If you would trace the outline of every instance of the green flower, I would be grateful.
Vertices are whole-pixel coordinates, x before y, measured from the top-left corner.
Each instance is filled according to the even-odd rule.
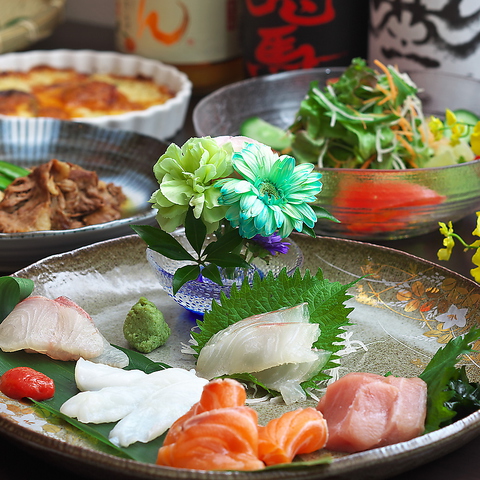
[[[288,237],[293,230],[302,231],[305,225],[311,230],[318,218],[309,203],[315,201],[317,195],[321,190],[320,173],[313,171],[313,164],[301,164],[296,167],[294,158],[284,155],[280,157],[265,145],[249,144],[233,156],[233,166],[243,179],[230,178],[221,180],[215,184],[221,188],[221,195],[218,201],[221,205],[230,205],[225,216],[233,227],[239,227],[240,235],[245,238],[251,238],[258,234],[267,237],[276,232],[283,238]]]
[[[220,147],[215,140],[209,137],[202,138],[191,138],[180,148],[175,144],[171,144],[152,169],[159,184],[159,189],[153,193],[150,200],[154,208],[158,209],[157,220],[161,228],[167,232],[173,232],[176,228],[184,223],[187,210],[192,207],[195,218],[203,221],[209,232],[213,232],[218,226],[220,220],[224,217],[228,207],[219,204],[220,189],[213,187],[218,179],[228,176],[233,172],[231,159],[233,152],[230,142]]]

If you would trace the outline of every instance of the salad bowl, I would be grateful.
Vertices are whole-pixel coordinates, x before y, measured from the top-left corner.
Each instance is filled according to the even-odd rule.
[[[447,166],[401,169],[316,168],[322,173],[323,190],[318,197],[317,205],[325,208],[338,219],[339,223],[319,220],[315,226],[318,234],[363,240],[391,240],[416,236],[430,232],[438,228],[438,222],[456,221],[480,208],[480,160],[476,159],[471,161]],[[217,90],[199,102],[192,113],[196,136],[239,135],[243,122],[256,116],[284,130],[294,123],[301,102],[305,97],[312,81],[317,80],[321,89],[329,81],[337,79],[344,71],[344,67],[292,71],[244,80]],[[420,90],[418,96],[422,102],[424,113],[442,118],[447,108],[451,110],[465,109],[480,114],[480,81],[471,78],[428,72],[409,72],[410,77]]]

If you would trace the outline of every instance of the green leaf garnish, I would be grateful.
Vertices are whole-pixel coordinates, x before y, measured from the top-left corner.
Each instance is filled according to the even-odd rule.
[[[145,242],[149,248],[173,260],[186,260],[195,261],[195,258],[188,252],[185,249],[178,241],[169,234],[158,228],[147,225],[131,225],[131,227]]]
[[[245,280],[239,289],[232,287],[229,298],[221,293],[221,305],[214,301],[211,310],[205,313],[203,321],[197,321],[200,331],[191,333],[197,344],[193,348],[198,354],[212,336],[218,332],[239,321],[251,316],[276,310],[305,302],[309,304],[310,322],[319,324],[321,331],[320,337],[313,346],[333,353],[324,368],[328,369],[337,366],[335,352],[344,347],[335,344],[341,341],[340,334],[344,331],[343,327],[349,325],[348,315],[354,307],[345,307],[344,302],[352,297],[346,291],[359,280],[346,285],[326,280],[320,268],[314,277],[307,269],[304,275],[297,269],[292,276],[288,276],[284,268],[276,279],[271,272],[262,279],[256,272],[252,286]],[[328,375],[319,371],[312,379],[301,385],[305,388],[313,386],[319,381],[326,379]],[[253,379],[258,385],[263,386],[253,375],[246,373],[238,375],[230,375],[234,378],[245,379],[247,374],[249,379]]]
[[[6,316],[10,313],[17,304],[31,294],[34,288],[34,282],[29,279],[7,276],[0,277],[0,322],[4,320]]]
[[[175,272],[173,278],[172,289],[174,296],[182,286],[189,281],[194,280],[200,275],[200,267],[196,263],[192,265],[188,265],[178,268]]]
[[[185,234],[188,241],[196,253],[200,255],[206,237],[207,231],[205,223],[196,219],[195,218],[193,209],[189,208],[187,212],[185,222]]]
[[[459,357],[473,352],[471,344],[480,339],[480,329],[473,329],[463,336],[457,337],[451,340],[442,348],[437,351],[419,377],[427,383],[427,390],[428,394],[427,403],[427,416],[426,420],[425,433],[428,433],[448,424],[453,422],[457,413],[449,403],[455,395],[455,391],[452,387],[451,382],[460,379],[459,371],[456,367]]]

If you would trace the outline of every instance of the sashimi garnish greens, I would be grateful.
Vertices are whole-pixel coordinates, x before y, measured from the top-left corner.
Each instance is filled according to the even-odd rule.
[[[452,339],[442,348],[437,351],[419,377],[427,383],[428,392],[427,397],[427,413],[425,433],[431,432],[467,416],[480,408],[480,385],[469,381],[466,375],[465,367],[457,368],[456,365],[460,357],[474,352],[471,346],[480,339],[480,329],[472,328],[467,334]]]
[[[276,279],[271,272],[262,280],[258,274],[255,274],[252,286],[245,280],[240,289],[232,288],[229,299],[223,294],[220,304],[213,302],[211,310],[205,313],[203,321],[197,321],[200,332],[191,332],[195,343],[192,347],[198,354],[213,335],[233,324],[251,316],[277,310],[307,302],[310,315],[309,322],[319,324],[321,333],[317,341],[313,344],[313,348],[327,351],[333,353],[322,371],[318,372],[309,380],[301,384],[304,390],[318,388],[318,383],[331,377],[325,371],[338,366],[337,361],[339,357],[335,353],[343,348],[341,334],[345,332],[345,327],[351,324],[347,317],[354,307],[345,307],[344,302],[352,297],[347,292],[358,280],[345,285],[325,279],[320,268],[314,276],[307,270],[304,275],[297,269],[292,276],[288,276],[284,268]],[[242,380],[250,380],[265,388],[250,372],[228,376]]]

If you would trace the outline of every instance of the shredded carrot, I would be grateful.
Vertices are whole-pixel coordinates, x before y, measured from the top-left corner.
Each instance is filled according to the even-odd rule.
[[[372,155],[358,168],[363,169],[367,169],[375,158],[375,155]]]
[[[385,74],[389,84],[390,88],[390,97],[392,101],[396,98],[398,93],[389,69],[382,63],[378,60],[374,60],[374,64],[382,70]],[[378,84],[377,87],[378,89]]]
[[[401,136],[397,133],[396,136],[397,139],[414,158],[416,155],[416,153],[412,146]]]

